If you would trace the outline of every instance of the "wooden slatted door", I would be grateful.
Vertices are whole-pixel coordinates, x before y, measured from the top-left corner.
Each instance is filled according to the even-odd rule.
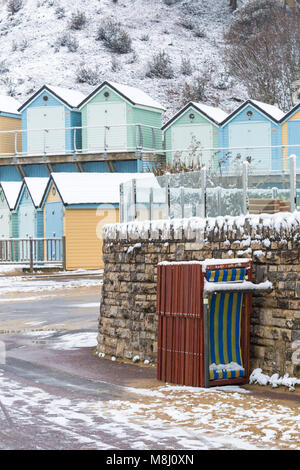
[[[157,378],[162,381],[184,385],[197,386],[204,386],[204,379],[203,356],[204,352],[203,331],[203,309],[201,265],[197,264],[158,265],[158,289],[157,302],[158,324],[158,359]]]

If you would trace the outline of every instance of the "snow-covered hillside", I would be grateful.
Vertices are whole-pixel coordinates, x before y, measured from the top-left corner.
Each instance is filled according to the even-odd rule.
[[[208,76],[209,80],[205,88],[204,99],[207,104],[218,105],[226,111],[230,111],[238,105],[237,99],[247,99],[245,91],[226,74],[222,57],[223,33],[232,15],[227,0],[180,0],[171,6],[162,0],[23,0],[21,8],[14,14],[8,13],[7,0],[2,2],[0,16],[0,93],[13,95],[21,103],[41,85],[46,84],[73,88],[87,94],[105,79],[139,87],[161,103],[166,109],[165,120],[181,106],[180,93],[185,82],[192,83],[196,77]],[[101,40],[96,39],[99,27],[103,26],[109,17],[120,23],[132,39],[132,52],[125,54],[111,53]],[[155,53],[165,50],[171,59],[175,78],[163,79],[146,77],[147,65]],[[81,30],[71,30],[70,23],[72,13],[84,12],[87,21]],[[95,79],[92,84],[78,82],[78,71],[86,67]],[[192,66],[192,75],[181,74],[182,58],[189,58]],[[62,45],[66,36],[71,47]]]

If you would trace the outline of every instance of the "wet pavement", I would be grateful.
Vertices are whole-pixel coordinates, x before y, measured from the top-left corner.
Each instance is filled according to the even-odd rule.
[[[0,366],[0,449],[56,449],[149,450],[266,449],[300,449],[300,394],[298,390],[292,393],[283,388],[275,390],[258,386],[226,387],[215,389],[195,389],[164,384],[156,380],[156,369],[153,365],[145,366],[98,357],[95,352],[100,302],[100,286],[96,285],[58,289],[54,292],[37,291],[33,294],[34,300],[24,291],[11,294],[0,305],[0,340],[5,344],[6,358]]]

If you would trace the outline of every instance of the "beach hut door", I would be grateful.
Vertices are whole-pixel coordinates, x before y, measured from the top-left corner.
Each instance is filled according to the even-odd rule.
[[[271,128],[269,123],[255,122],[249,123],[236,123],[231,125],[229,131],[229,147],[233,148],[231,152],[231,157],[232,166],[235,167],[240,160],[240,155],[243,162],[247,158],[250,162],[251,166],[256,169],[271,169],[271,149],[266,147],[271,147]],[[253,149],[245,147],[261,147]]]
[[[107,150],[108,151],[126,150],[127,146],[126,115],[126,107],[125,103],[96,103],[88,105],[88,149],[92,151],[98,150],[101,151]]]
[[[61,153],[65,151],[65,117],[64,108],[61,106],[56,106],[50,107],[39,107],[28,109],[27,118],[28,140],[28,153],[33,154],[56,153]]]

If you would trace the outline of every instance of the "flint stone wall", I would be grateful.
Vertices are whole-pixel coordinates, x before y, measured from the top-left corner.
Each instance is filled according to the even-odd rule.
[[[287,373],[300,378],[300,213],[286,214],[238,217],[221,217],[210,219],[195,218],[170,221],[141,222],[106,225],[103,231],[103,258],[105,263],[102,296],[99,321],[98,352],[130,360],[137,354],[141,361],[146,360],[156,363],[157,346],[156,284],[157,278],[157,263],[164,261],[178,261],[203,260],[207,258],[253,258],[254,283],[269,280],[273,283],[273,292],[269,294],[256,293],[253,298],[253,310],[251,320],[251,369],[261,367],[265,373]]]

